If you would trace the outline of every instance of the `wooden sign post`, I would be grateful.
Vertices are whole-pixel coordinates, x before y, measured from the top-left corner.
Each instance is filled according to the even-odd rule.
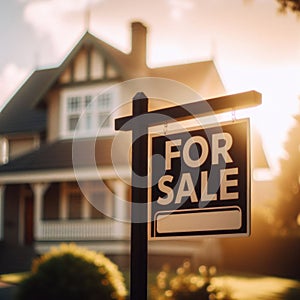
[[[148,109],[148,99],[144,93],[140,92],[134,96],[132,104],[132,116],[123,117],[115,120],[115,129],[122,131],[132,131],[132,169],[131,190],[132,194],[131,227],[131,243],[130,296],[131,300],[147,300],[147,271],[148,249],[148,211],[147,207],[148,199],[148,130],[151,126],[163,124],[171,119],[174,121],[180,121],[233,110],[255,106],[261,104],[261,94],[255,91],[248,92],[224,96],[195,102],[149,112]],[[234,212],[234,216],[238,215]]]
[[[130,295],[131,299],[147,299],[147,260],[148,253],[147,230],[147,183],[148,161],[148,125],[142,122],[137,122],[134,126],[132,132],[132,181],[131,188],[132,192],[131,227],[131,264]],[[137,93],[133,99],[132,112],[133,110],[133,117],[139,117],[148,112],[148,98],[142,93]]]

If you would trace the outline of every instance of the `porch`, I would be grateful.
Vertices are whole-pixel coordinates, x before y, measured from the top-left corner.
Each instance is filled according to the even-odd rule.
[[[84,241],[88,242],[97,241],[129,241],[130,225],[125,221],[129,219],[130,211],[130,205],[127,201],[128,197],[128,187],[119,180],[111,179],[103,181],[95,181],[91,180],[78,183],[76,181],[52,182],[38,182],[27,184],[11,184],[0,186],[0,207],[5,218],[0,218],[0,238],[7,244],[25,246],[35,245],[48,242],[52,244],[56,242],[77,242]],[[10,225],[4,227],[3,224]]]

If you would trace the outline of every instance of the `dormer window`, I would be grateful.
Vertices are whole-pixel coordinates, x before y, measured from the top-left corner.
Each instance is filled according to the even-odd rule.
[[[73,91],[66,91],[62,93],[62,106],[61,136],[66,138],[73,137],[75,131],[76,129],[76,136],[81,136],[83,137],[98,134],[100,128],[100,135],[110,135],[113,131],[113,123],[110,114],[115,106],[116,98],[115,92],[108,90],[97,94],[96,91],[88,90]]]

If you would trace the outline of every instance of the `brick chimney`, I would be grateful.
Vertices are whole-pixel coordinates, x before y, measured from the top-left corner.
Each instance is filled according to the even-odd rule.
[[[132,40],[131,55],[134,61],[136,62],[137,66],[143,67],[146,66],[147,45],[147,28],[140,22],[134,22],[131,24],[132,34]]]

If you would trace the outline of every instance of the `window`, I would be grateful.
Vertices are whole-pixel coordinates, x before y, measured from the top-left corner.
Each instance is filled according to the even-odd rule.
[[[81,98],[79,97],[69,97],[67,100],[67,104],[68,122],[68,130],[70,131],[74,131],[76,128],[77,124],[79,120],[81,109]]]
[[[70,131],[74,131],[76,128],[77,124],[79,120],[79,115],[74,115],[76,116],[70,116],[68,122],[69,120],[68,125],[68,130]]]
[[[66,110],[66,116],[64,128],[65,128],[64,135],[74,134],[73,133],[76,129],[78,134],[91,135],[97,133],[99,129],[101,129],[101,133],[110,134],[112,129],[112,119],[109,117],[113,107],[113,97],[111,92],[106,92],[96,96],[92,93],[77,93],[81,95],[74,95],[68,91],[68,95],[66,95]]]
[[[48,197],[44,199],[43,206],[43,220],[57,220],[59,217],[59,203],[58,198],[54,198],[52,199]]]
[[[87,110],[91,110],[92,106],[91,108],[92,100],[92,96],[90,95],[86,95],[85,98],[85,107]]]
[[[59,219],[59,185],[56,183],[52,183],[44,195],[43,208],[43,220],[55,220]]]
[[[97,99],[97,103],[98,109],[97,108],[98,114],[98,125],[99,127],[108,128],[110,125],[110,121],[109,114],[111,110],[111,95],[107,93],[106,93],[99,95]]]
[[[83,195],[76,182],[70,182],[63,185],[63,199],[65,199],[61,204],[61,208],[64,212],[60,215],[63,215],[65,219],[73,220],[80,219],[102,219],[106,218],[106,214],[111,215],[113,203],[111,193],[107,191],[104,187],[97,182],[86,182],[88,190],[87,194]]]
[[[68,100],[68,112],[72,113],[76,113],[80,112],[81,108],[81,98],[79,97],[69,97]]]
[[[68,218],[71,219],[79,219],[81,218],[82,208],[82,196],[80,192],[73,192],[68,195]]]
[[[90,195],[90,199],[89,199],[91,204],[90,217],[92,219],[101,219],[105,218],[105,214],[103,212],[107,209],[106,206],[106,196],[104,192],[95,192]]]

